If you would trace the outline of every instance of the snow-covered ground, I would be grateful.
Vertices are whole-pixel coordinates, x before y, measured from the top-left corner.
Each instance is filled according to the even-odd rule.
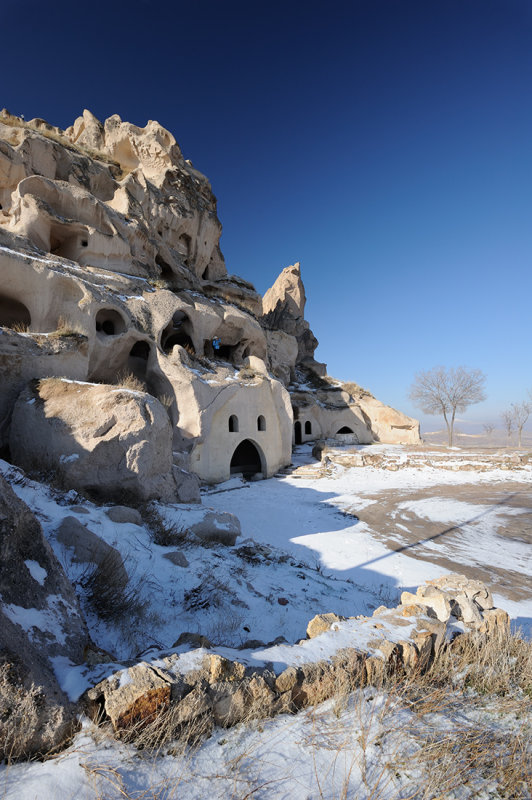
[[[238,478],[204,492],[204,505],[239,516],[243,534],[234,547],[203,544],[185,539],[176,546],[156,546],[147,526],[112,522],[103,508],[82,500],[74,493],[64,496],[26,478],[4,462],[0,467],[21,498],[35,511],[48,538],[79,591],[94,641],[115,655],[117,663],[82,669],[58,662],[57,675],[72,696],[149,647],[153,658],[168,650],[183,631],[201,632],[221,648],[242,646],[247,639],[269,643],[281,636],[291,643],[304,637],[307,621],[317,613],[331,611],[348,616],[371,613],[378,604],[395,605],[400,594],[444,573],[447,569],[422,554],[443,554],[456,572],[493,565],[530,581],[532,570],[529,538],[501,536],[500,528],[505,518],[529,519],[530,508],[452,498],[453,491],[483,484],[491,490],[510,481],[528,491],[532,481],[532,468],[469,472],[406,468],[394,471],[371,468],[336,468],[326,477],[288,475],[247,484]],[[474,724],[474,711],[463,710],[453,720],[438,714],[423,722],[385,696],[367,688],[340,707],[331,702],[312,710],[226,731],[219,730],[197,749],[154,757],[108,738],[95,736],[88,723],[68,750],[51,761],[3,767],[0,771],[0,798],[53,798],[162,800],[204,798],[358,798],[432,797],[406,793],[426,783],[428,774],[416,761],[419,724],[449,732],[455,724]],[[98,619],[83,599],[83,567],[55,538],[63,518],[72,515],[120,552],[139,599],[139,614],[126,625]],[[387,537],[360,518],[386,495],[398,497]],[[452,545],[440,534],[428,537],[416,551],[401,545],[414,520],[417,529],[427,523],[453,527]],[[512,600],[501,591],[494,598],[526,631],[532,630],[532,596]],[[498,798],[479,777],[471,780],[477,794],[462,792],[441,797]],[[180,528],[192,512],[178,506],[167,506],[164,514]],[[310,448],[302,446],[293,459],[299,465],[311,464]],[[178,549],[189,564],[182,568],[164,557]],[[283,645],[271,645],[269,653],[283,653]],[[517,725],[512,714],[499,725]]]

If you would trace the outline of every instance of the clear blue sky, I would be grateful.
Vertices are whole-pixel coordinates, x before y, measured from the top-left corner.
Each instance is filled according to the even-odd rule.
[[[284,266],[301,260],[308,299],[307,317],[320,342],[316,357],[328,363],[330,374],[362,384],[384,401],[416,416],[407,396],[415,371],[441,364],[480,367],[487,375],[488,401],[468,411],[468,420],[493,421],[510,402],[524,399],[532,382],[531,334],[532,88],[532,3],[528,0],[354,0],[350,2],[242,2],[197,0],[168,2],[46,3],[17,1],[2,4],[2,105],[28,119],[37,115],[66,128],[85,106],[102,119],[114,113],[139,125],[155,118],[174,133],[184,153],[212,181],[224,230],[221,243],[229,271],[251,280],[263,293]]]

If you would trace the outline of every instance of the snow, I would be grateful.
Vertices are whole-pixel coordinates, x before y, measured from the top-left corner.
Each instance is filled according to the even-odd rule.
[[[408,619],[399,629],[380,616],[378,630],[371,619],[341,621],[313,640],[303,640],[308,621],[316,614],[331,611],[344,616],[369,615],[377,605],[395,605],[400,593],[448,571],[427,558],[438,553],[459,566],[496,566],[530,576],[532,571],[528,544],[499,534],[505,513],[519,519],[526,509],[492,506],[441,496],[442,487],[490,484],[510,481],[529,486],[532,474],[530,468],[479,472],[406,467],[394,472],[375,468],[337,468],[327,477],[289,475],[250,484],[237,477],[203,491],[205,506],[153,504],[166,523],[178,533],[202,520],[210,508],[238,515],[243,533],[234,547],[202,545],[185,537],[168,546],[155,545],[148,527],[110,521],[104,509],[71,493],[62,494],[27,478],[13,466],[0,461],[0,470],[20,497],[34,510],[50,543],[74,582],[87,566],[73,561],[73,554],[58,544],[55,534],[64,517],[74,515],[93,532],[119,551],[144,611],[128,618],[127,630],[96,618],[80,594],[93,640],[116,657],[116,661],[95,666],[71,664],[65,657],[55,657],[52,665],[63,689],[73,701],[98,681],[118,672],[121,687],[130,681],[126,668],[139,652],[148,663],[168,669],[167,655],[176,675],[200,668],[208,649],[171,646],[183,631],[199,632],[213,640],[220,655],[252,667],[273,663],[277,669],[328,658],[342,647],[358,647],[379,656],[372,639],[405,639],[413,623]],[[341,707],[333,700],[309,711],[215,732],[202,746],[156,757],[94,732],[87,720],[70,748],[50,761],[0,767],[0,796],[14,800],[66,796],[82,800],[162,797],[186,800],[248,796],[263,800],[336,798],[349,786],[346,796],[364,800],[372,796],[365,763],[374,776],[392,776],[372,794],[386,800],[411,795],[416,784],[422,793],[431,773],[404,766],[418,747],[418,725],[445,732],[476,719],[466,706],[456,720],[439,713],[425,721],[371,688],[346,697]],[[387,540],[357,515],[374,508],[382,492],[413,493],[422,490],[426,496],[400,500]],[[4,606],[10,618],[32,634],[35,626],[61,640],[51,597],[48,609],[27,609],[13,605]],[[394,542],[404,542],[411,525],[440,524],[459,531],[450,541],[426,535],[420,556],[414,558]],[[501,585],[494,601],[527,629],[532,619],[532,600],[506,598]],[[312,465],[311,448],[303,445],[294,456],[295,467]],[[164,557],[177,549],[188,559],[189,567],[180,568]],[[39,583],[47,575],[38,563],[27,559],[26,566]],[[281,634],[288,643],[246,647],[245,638],[271,642]],[[481,775],[470,779],[478,784],[478,800],[491,797]],[[377,446],[381,452],[402,456],[400,447]],[[393,772],[386,767],[401,750],[402,760]],[[364,736],[369,743],[364,752],[361,742]]]
[[[33,579],[37,582],[42,586],[44,585],[44,582],[47,576],[47,572],[38,562],[34,560],[29,559],[24,561],[25,565],[29,571]]]
[[[60,456],[60,460],[59,458],[60,463],[70,463],[80,458],[79,454],[75,453],[69,455],[68,456],[64,454]]]
[[[64,604],[63,599],[58,595],[48,595],[48,608],[42,609],[26,608],[13,604],[3,603],[2,608],[4,614],[13,622],[23,628],[32,640],[36,640],[38,632],[43,631],[51,634],[58,643],[64,644],[66,640],[65,634],[59,624],[55,607]],[[72,608],[71,613],[75,613]]]

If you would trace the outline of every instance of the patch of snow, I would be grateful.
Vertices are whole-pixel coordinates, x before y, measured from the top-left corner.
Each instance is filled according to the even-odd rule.
[[[64,454],[60,456],[60,460],[59,458],[60,463],[70,463],[79,459],[79,454],[75,453],[69,455],[68,456]]]
[[[28,559],[24,561],[24,563],[29,571],[33,579],[43,587],[45,580],[47,576],[47,572],[37,561]]]

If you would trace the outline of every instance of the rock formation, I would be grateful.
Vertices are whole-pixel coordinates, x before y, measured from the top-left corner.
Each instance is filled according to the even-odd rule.
[[[378,402],[368,393],[350,391],[350,386],[327,378],[325,365],[313,360],[317,341],[304,317],[305,295],[299,264],[286,268],[262,300],[249,282],[227,273],[219,242],[221,228],[210,183],[183,156],[173,136],[153,120],[141,129],[114,116],[101,123],[87,110],[65,132],[38,119],[25,122],[3,110],[0,114],[0,312],[0,368],[3,388],[0,397],[0,447],[23,467],[55,469],[66,484],[101,496],[104,482],[110,497],[121,485],[125,492],[139,492],[139,498],[198,499],[197,482],[218,482],[235,473],[268,477],[290,462],[292,443],[340,435],[348,441],[418,441],[418,423]],[[63,392],[65,407],[58,411],[58,399],[31,398],[31,380],[58,378],[79,382]],[[66,420],[72,399],[78,398],[76,420]],[[141,394],[119,392],[116,387],[133,385]],[[123,422],[111,425],[115,402]]]
[[[89,635],[73,588],[43,535],[40,525],[28,507],[18,499],[4,479],[0,478],[0,666],[2,689],[2,712],[0,716],[0,759],[44,752],[60,744],[76,727],[75,707],[60,689],[54,668],[84,662],[84,650],[90,643]]]
[[[214,724],[229,727],[243,721],[296,710],[365,685],[381,686],[399,674],[422,674],[445,648],[453,648],[461,636],[470,637],[477,646],[486,638],[500,636],[510,629],[507,612],[493,607],[492,595],[483,583],[453,573],[419,587],[415,595],[405,592],[396,608],[378,607],[372,617],[340,617],[333,613],[319,614],[307,626],[307,638],[294,645],[281,644],[237,652],[232,658],[209,652],[203,647],[182,657],[177,652],[150,662],[137,663],[108,677],[86,693],[85,700],[93,714],[103,712],[119,735],[155,720],[171,708],[171,718],[176,724],[176,733],[187,736],[209,731]],[[320,638],[318,651],[311,640]]]

